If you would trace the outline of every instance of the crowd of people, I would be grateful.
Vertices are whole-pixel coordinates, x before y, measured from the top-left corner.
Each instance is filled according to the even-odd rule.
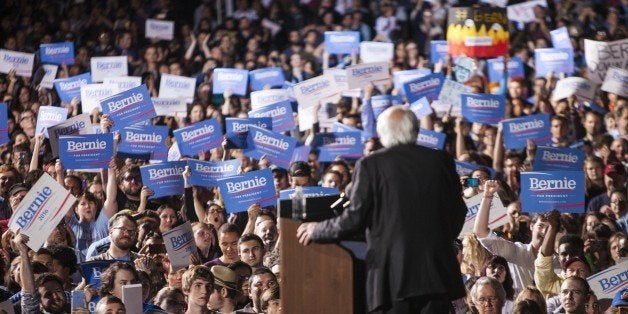
[[[14,70],[0,75],[0,101],[7,104],[9,141],[0,145],[1,301],[8,300],[17,313],[70,313],[71,291],[82,291],[87,301],[100,299],[92,313],[125,313],[121,286],[141,282],[145,313],[280,313],[280,255],[279,243],[277,209],[253,203],[245,213],[227,213],[218,190],[189,185],[190,169],[184,171],[185,194],[149,200],[152,187],[143,185],[139,167],[149,160],[115,158],[100,174],[65,169],[44,136],[34,131],[41,106],[67,107],[70,117],[82,113],[79,99],[63,103],[54,89],[40,88],[37,75],[17,76]],[[558,213],[528,214],[520,207],[521,172],[532,170],[537,144],[530,140],[524,150],[505,150],[501,125],[470,123],[462,117],[431,114],[421,119],[421,127],[446,134],[445,151],[457,160],[478,165],[474,172],[459,174],[465,193],[484,195],[472,233],[462,234],[452,247],[456,250],[468,296],[453,303],[456,313],[600,313],[600,305],[585,278],[623,262],[628,251],[628,209],[626,185],[628,158],[628,95],[596,90],[596,109],[574,96],[554,101],[551,97],[557,81],[566,73],[535,74],[534,50],[551,46],[549,30],[567,26],[577,67],[573,76],[588,77],[584,56],[584,40],[611,41],[625,39],[628,1],[550,1],[535,8],[535,20],[524,25],[510,22],[510,56],[524,61],[525,77],[507,80],[500,92],[506,96],[506,119],[547,112],[551,117],[551,147],[577,147],[586,153],[583,172],[586,184],[586,201],[581,214]],[[325,67],[344,67],[357,61],[351,57],[324,53],[324,31],[358,31],[362,40],[394,43],[391,71],[427,68],[451,78],[455,64],[451,57],[439,64],[430,64],[430,41],[445,39],[448,7],[457,6],[490,6],[476,1],[411,0],[407,1],[316,0],[158,1],[133,0],[53,1],[4,0],[0,6],[0,44],[3,49],[37,54],[40,44],[67,41],[75,43],[75,64],[59,66],[58,79],[89,72],[91,56],[128,56],[129,75],[140,76],[153,98],[158,96],[160,75],[169,74],[197,78],[196,94],[185,117],[160,116],[150,120],[153,125],[167,125],[171,131],[208,119],[217,119],[225,130],[225,117],[246,117],[251,108],[249,97],[213,93],[212,75],[214,68],[256,69],[281,66],[287,82],[298,83],[320,75]],[[314,148],[306,160],[294,161],[287,169],[245,156],[242,151],[223,146],[191,158],[206,160],[240,159],[241,173],[270,167],[277,192],[298,186],[329,186],[351,196],[352,174],[355,161],[341,158],[329,163],[319,162]],[[37,252],[27,248],[28,236],[7,229],[12,213],[43,173],[48,173],[77,197],[77,202]],[[165,252],[162,234],[185,222],[191,221],[197,252],[187,268],[173,270]],[[336,105],[334,121],[361,129],[364,105],[375,95],[396,95],[400,92],[390,84],[366,87],[360,97],[343,97]],[[144,24],[147,18],[175,21],[175,37],[167,42],[144,38]],[[95,260],[116,260],[102,273],[100,289],[86,284],[76,265]],[[465,83],[476,93],[490,93],[484,60],[476,60],[472,75]],[[508,217],[506,224],[493,230],[489,229],[490,204],[496,194],[505,205]],[[612,302],[610,311],[628,306],[628,288],[622,288]],[[111,132],[112,121],[105,115],[89,112],[105,134]],[[371,155],[383,147],[377,137],[365,139],[363,155]],[[303,142],[321,130],[316,123],[311,130],[284,132]],[[466,186],[466,177],[479,178],[478,186]],[[37,56],[35,70],[41,65]]]

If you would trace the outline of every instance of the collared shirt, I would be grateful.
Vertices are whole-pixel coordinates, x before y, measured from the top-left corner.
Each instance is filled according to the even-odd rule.
[[[524,244],[520,242],[512,242],[502,238],[491,232],[486,238],[477,238],[481,245],[485,247],[491,254],[504,257],[508,262],[514,285],[513,286],[516,291],[520,291],[527,286],[533,284],[534,276],[534,263],[535,257],[534,250],[531,244]]]
[[[40,296],[38,292],[33,293],[23,293],[21,300],[21,312],[25,314],[48,314],[49,312],[40,309]],[[63,314],[67,314],[64,311]]]
[[[560,276],[554,271],[553,262],[554,259],[553,256],[544,256],[540,251],[534,263],[535,270],[534,275],[534,279],[537,287],[546,299],[555,296],[559,294],[561,285],[564,280],[565,279]]]

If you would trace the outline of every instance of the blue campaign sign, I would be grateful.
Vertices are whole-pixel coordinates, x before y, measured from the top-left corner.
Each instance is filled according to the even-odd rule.
[[[231,68],[216,68],[213,73],[213,91],[212,89],[213,94],[223,94],[227,89],[231,89],[232,93],[235,95],[244,96],[247,94],[248,80],[249,74],[248,70],[244,70]]]
[[[10,141],[10,139],[8,133],[8,108],[6,103],[0,103],[0,145],[4,144]]]
[[[248,127],[251,125],[260,127],[268,130],[272,130],[272,118],[225,118],[226,136],[230,147],[234,147],[240,149],[244,149],[248,146],[246,140],[248,133]]]
[[[426,147],[440,150],[444,149],[446,137],[446,133],[436,132],[428,129],[420,128],[417,140],[417,144]]]
[[[82,74],[62,79],[56,79],[52,82],[62,102],[70,103],[74,97],[80,98],[81,94],[80,90],[82,85],[91,84],[92,82],[91,77],[91,73],[87,72]]]
[[[237,159],[219,162],[203,161],[191,159],[186,160],[191,172],[189,182],[191,185],[207,187],[214,187],[218,185],[218,180],[236,175],[241,167],[241,161]]]
[[[40,44],[40,55],[42,63],[46,63],[62,65],[74,65],[74,42],[58,42],[60,43]]]
[[[533,168],[536,171],[570,170],[575,171],[582,170],[584,162],[585,154],[583,150],[572,148],[556,148],[552,147],[538,146],[536,152]]]
[[[573,49],[571,42],[569,33],[567,27],[564,26],[550,32],[551,39],[552,43],[553,48],[560,48]]]
[[[488,72],[489,82],[498,83],[503,79],[504,71],[504,62],[502,57],[487,60],[487,64]],[[508,78],[521,78],[525,76],[524,67],[523,61],[517,57],[512,57],[508,62],[507,66]]]
[[[154,193],[149,199],[157,198],[165,196],[176,195],[180,195],[184,193],[184,183],[182,174],[186,165],[186,161],[170,161],[151,165],[141,166],[140,171],[143,185],[151,188]]]
[[[216,119],[210,119],[195,123],[185,128],[175,130],[173,133],[180,150],[182,156],[194,156],[220,146],[222,141],[222,134],[220,125]]]
[[[291,160],[292,162],[297,161],[303,161],[307,162],[309,159],[309,155],[311,151],[311,146],[300,143],[297,143],[297,145],[294,150],[293,155]]]
[[[331,133],[322,133],[316,134],[314,142],[315,142],[319,150],[318,162],[329,162],[334,161],[338,157],[353,159],[361,158],[363,154],[362,132],[333,132]]]
[[[404,94],[404,90],[403,85],[407,82],[414,80],[418,78],[423,77],[432,73],[430,69],[422,68],[418,69],[410,70],[397,71],[393,72],[393,85],[400,93],[402,95]]]
[[[249,72],[249,80],[253,91],[263,90],[267,85],[271,88],[279,87],[280,89],[283,85],[285,80],[283,69],[279,67],[268,67],[255,70]]]
[[[338,189],[334,188],[314,186],[305,186],[301,188],[305,198],[328,196],[339,195],[340,193]],[[286,189],[280,191],[279,200],[287,200],[291,199],[294,193],[294,189]]]
[[[420,119],[432,113],[432,109],[430,106],[429,102],[426,97],[423,97],[418,100],[412,103],[410,106],[411,111],[416,115],[417,119]]]
[[[166,145],[169,130],[167,126],[160,126],[146,125],[144,126],[138,126],[126,127],[119,130],[121,137],[121,141],[118,147],[118,154],[124,157],[138,158],[138,154],[140,158],[166,161],[168,148]]]
[[[365,134],[363,130],[349,126],[346,125],[339,122],[334,122],[332,125],[332,129],[331,131],[336,133],[351,132],[360,132],[361,134],[361,138],[362,142],[366,142],[365,141],[370,138],[364,136]]]
[[[371,99],[371,107],[373,111],[375,121],[376,120],[382,112],[392,105],[391,96],[392,95],[376,95],[378,96],[373,96]]]
[[[585,183],[583,171],[549,171],[545,172],[521,172],[521,196],[522,210],[525,212],[546,212],[555,209],[561,212],[572,213],[584,213],[584,207]]]
[[[518,149],[526,147],[528,138],[536,142],[534,143],[548,143],[551,139],[549,115],[544,113],[524,117],[505,120],[503,122],[503,135],[505,147],[508,149]]]
[[[86,283],[90,285],[91,287],[96,289],[100,288],[102,284],[101,279],[101,274],[112,264],[120,261],[116,260],[103,260],[99,261],[93,261],[81,263],[80,266],[81,272]]]
[[[40,106],[37,118],[36,130],[36,134],[41,134],[39,133],[44,132],[45,137],[48,138],[48,133],[47,129],[52,126],[59,124],[67,119],[68,113],[68,109],[59,107],[49,106]]]
[[[404,83],[403,87],[409,103],[413,103],[422,98],[422,97],[426,97],[430,102],[438,99],[440,92],[444,82],[444,77],[443,73],[435,73]]]
[[[288,168],[292,159],[294,150],[296,146],[296,139],[271,131],[255,126],[249,126],[248,131],[247,140],[246,138],[247,147],[244,151],[244,154],[252,158],[259,159],[264,156],[269,159],[271,163],[286,169]]]
[[[495,173],[494,169],[476,164],[472,163],[464,162],[457,160],[455,160],[455,165],[457,174],[460,176],[468,176],[475,170],[481,167],[486,168],[489,170],[491,178],[494,177],[494,173]]]
[[[559,73],[570,74],[574,73],[574,58],[572,49],[560,48],[546,48],[538,49],[535,49],[535,61],[536,77],[545,77],[549,72],[553,72],[556,77]]]
[[[505,114],[505,98],[503,95],[481,94],[461,94],[461,112],[466,121],[488,124],[496,124],[504,118]]]
[[[264,169],[245,173],[241,175],[229,177],[218,181],[218,185],[228,213],[247,210],[249,206],[255,203],[259,203],[262,207],[276,205],[276,194],[271,169]]]
[[[355,31],[342,31],[338,32],[330,31],[326,31],[324,35],[325,52],[332,54],[350,54],[359,52],[360,37],[360,33]]]
[[[112,130],[119,130],[127,126],[133,125],[157,116],[147,87],[143,84],[106,98],[100,101],[103,114],[108,114],[114,124]]]
[[[296,125],[294,120],[292,107],[289,101],[285,100],[280,102],[265,106],[257,110],[253,110],[249,112],[249,117],[258,118],[268,117],[272,118],[272,130],[276,132],[280,132],[289,131],[294,129]]]
[[[59,157],[65,169],[102,169],[107,167],[113,156],[113,133],[106,134],[94,134],[67,136],[63,136],[59,137]]]
[[[433,64],[439,63],[444,63],[447,58],[448,52],[448,45],[446,40],[432,40],[430,43],[430,63]]]

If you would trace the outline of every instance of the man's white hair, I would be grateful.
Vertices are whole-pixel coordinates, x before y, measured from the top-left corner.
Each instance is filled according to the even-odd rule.
[[[392,106],[387,109],[378,117],[377,124],[377,132],[381,142],[384,147],[389,147],[406,144],[414,144],[417,140],[419,128],[419,122],[414,113],[406,107],[398,106]]]

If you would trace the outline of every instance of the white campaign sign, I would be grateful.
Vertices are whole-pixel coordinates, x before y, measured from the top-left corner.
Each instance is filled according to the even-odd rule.
[[[122,286],[122,301],[125,306],[125,312],[128,314],[142,314],[143,310],[142,284],[138,283],[139,284],[130,284]]]
[[[495,193],[490,207],[489,220],[488,228],[494,229],[503,225],[507,222],[507,210],[497,193]],[[465,203],[467,206],[468,210],[462,230],[460,234],[472,233],[477,214],[484,194],[480,193],[468,199],[464,199]]]
[[[605,79],[601,87],[601,90],[620,95],[624,97],[628,97],[628,70],[612,67],[607,70]]]
[[[56,77],[58,69],[58,65],[47,64],[43,64],[42,67],[44,69],[45,73],[39,85],[47,89],[52,89],[53,87],[53,82]]]
[[[377,42],[368,41],[364,41],[360,43],[360,57],[361,61],[365,63],[378,62],[386,62],[390,63],[392,61],[394,54],[394,47],[393,43]]]
[[[34,61],[34,54],[28,53],[24,53],[10,50],[0,49],[0,73],[6,73],[8,74],[11,70],[15,70],[17,76],[31,77],[33,69]]]
[[[160,81],[159,98],[182,99],[189,103],[193,102],[196,85],[196,79],[187,77],[173,75],[167,74],[163,74]]]
[[[349,67],[346,69],[347,77],[347,81],[349,89],[361,88],[373,82],[385,80],[390,78],[389,62],[379,62],[375,63],[364,63]]]
[[[76,199],[73,195],[46,173],[45,172],[42,176],[28,192],[12,215],[9,224],[9,228],[14,232],[20,231],[23,234],[29,236],[28,246],[35,251],[39,250],[45,242],[48,237],[57,226],[74,204]]]
[[[601,84],[605,78],[607,70],[611,67],[615,67],[623,69],[628,68],[628,38],[611,42],[602,42],[585,39],[584,42],[585,60],[590,73],[588,77],[593,83]]]
[[[547,3],[546,0],[534,0],[512,5],[507,6],[507,16],[509,20],[517,22],[527,23],[535,21],[534,8],[538,5],[547,7]]]
[[[157,116],[183,117],[187,117],[187,106],[184,100],[180,99],[155,98],[154,98],[152,100]]]
[[[147,19],[145,26],[145,34],[146,38],[160,39],[167,40],[172,40],[174,33],[174,21],[167,21],[151,19]]]
[[[109,57],[91,57],[91,68],[92,82],[103,82],[104,78],[110,76],[128,76],[128,65],[127,56],[113,56]]]
[[[583,78],[579,77],[568,77],[558,81],[554,90],[552,94],[552,101],[557,101],[561,99],[567,98],[573,95],[577,96],[581,100],[593,101],[594,99],[597,85]]]
[[[141,85],[141,77],[133,76],[122,76],[118,77],[105,77],[103,83],[108,84],[116,85],[118,92],[122,92],[132,88],[137,87]]]
[[[86,84],[80,86],[81,96],[81,100],[82,112],[91,114],[96,107],[99,111],[103,111],[100,106],[100,101],[105,98],[112,96],[118,93],[117,85],[99,84]]]
[[[628,259],[624,259],[621,263],[591,276],[587,278],[588,283],[598,299],[612,299],[615,293],[628,285]]]
[[[187,267],[191,264],[191,256],[196,254],[197,250],[191,225],[189,221],[163,234],[163,238],[172,268],[176,271],[176,270]]]
[[[289,99],[289,94],[287,90],[283,89],[270,89],[266,90],[263,90],[251,92],[250,96],[251,106],[252,110],[258,110],[266,106],[279,102],[284,101]]]

